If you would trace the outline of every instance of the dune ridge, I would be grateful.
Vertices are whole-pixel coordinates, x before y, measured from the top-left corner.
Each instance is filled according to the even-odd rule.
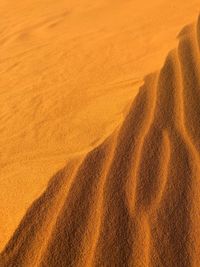
[[[178,47],[169,53],[161,70],[146,77],[144,84],[140,89],[122,125],[100,145],[85,155],[70,162],[52,178],[44,194],[34,202],[27,212],[13,236],[1,254],[0,263],[1,267],[54,266],[160,266],[195,267],[200,266],[200,160],[200,34],[200,17],[197,23],[185,27],[180,34]]]

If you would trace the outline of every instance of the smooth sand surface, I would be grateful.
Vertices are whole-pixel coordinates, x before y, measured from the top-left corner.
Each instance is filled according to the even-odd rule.
[[[51,266],[145,266],[200,267],[200,180],[200,59],[200,22],[184,27],[188,23],[194,21],[199,11],[199,1],[176,1],[170,4],[169,1],[70,1],[38,1],[28,0],[24,1],[2,0],[0,4],[0,71],[1,75],[0,84],[0,235],[0,267]]]

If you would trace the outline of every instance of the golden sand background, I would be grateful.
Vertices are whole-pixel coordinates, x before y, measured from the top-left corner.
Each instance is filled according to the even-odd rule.
[[[0,244],[2,252],[0,259],[0,266],[199,266],[199,219],[200,214],[199,187],[199,145],[200,140],[199,125],[199,100],[200,95],[199,52],[200,27],[196,22],[184,28],[189,22],[195,21],[199,10],[198,1],[176,1],[171,4],[167,1],[94,1],[68,1],[23,1],[15,2],[10,0],[0,2],[1,23],[0,28],[0,74],[0,115],[1,126],[0,145],[1,149],[0,198]],[[178,38],[177,34],[183,28]]]

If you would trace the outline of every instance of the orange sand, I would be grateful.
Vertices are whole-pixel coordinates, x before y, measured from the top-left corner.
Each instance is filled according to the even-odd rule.
[[[0,198],[0,267],[65,266],[145,266],[200,267],[200,261],[200,154],[200,23],[187,26],[180,32],[178,45],[175,37],[180,29],[196,17],[200,1],[176,1],[170,5],[168,1],[95,1],[60,1],[44,0],[36,2],[31,0],[22,1],[2,0],[0,4],[1,23],[0,28],[0,102],[0,118],[1,124],[0,145],[1,149]]]

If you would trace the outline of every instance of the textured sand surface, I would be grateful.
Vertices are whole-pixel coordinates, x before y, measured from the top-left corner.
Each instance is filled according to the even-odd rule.
[[[1,148],[0,199],[0,267],[29,266],[166,266],[179,267],[200,266],[200,116],[200,22],[184,27],[179,36],[178,45],[175,38],[179,30],[198,14],[198,1],[176,1],[172,5],[165,1],[141,2],[129,1],[93,1],[96,3],[69,1],[22,1],[16,2],[9,0],[0,2],[1,23],[0,28],[0,119],[1,125],[0,144]]]

